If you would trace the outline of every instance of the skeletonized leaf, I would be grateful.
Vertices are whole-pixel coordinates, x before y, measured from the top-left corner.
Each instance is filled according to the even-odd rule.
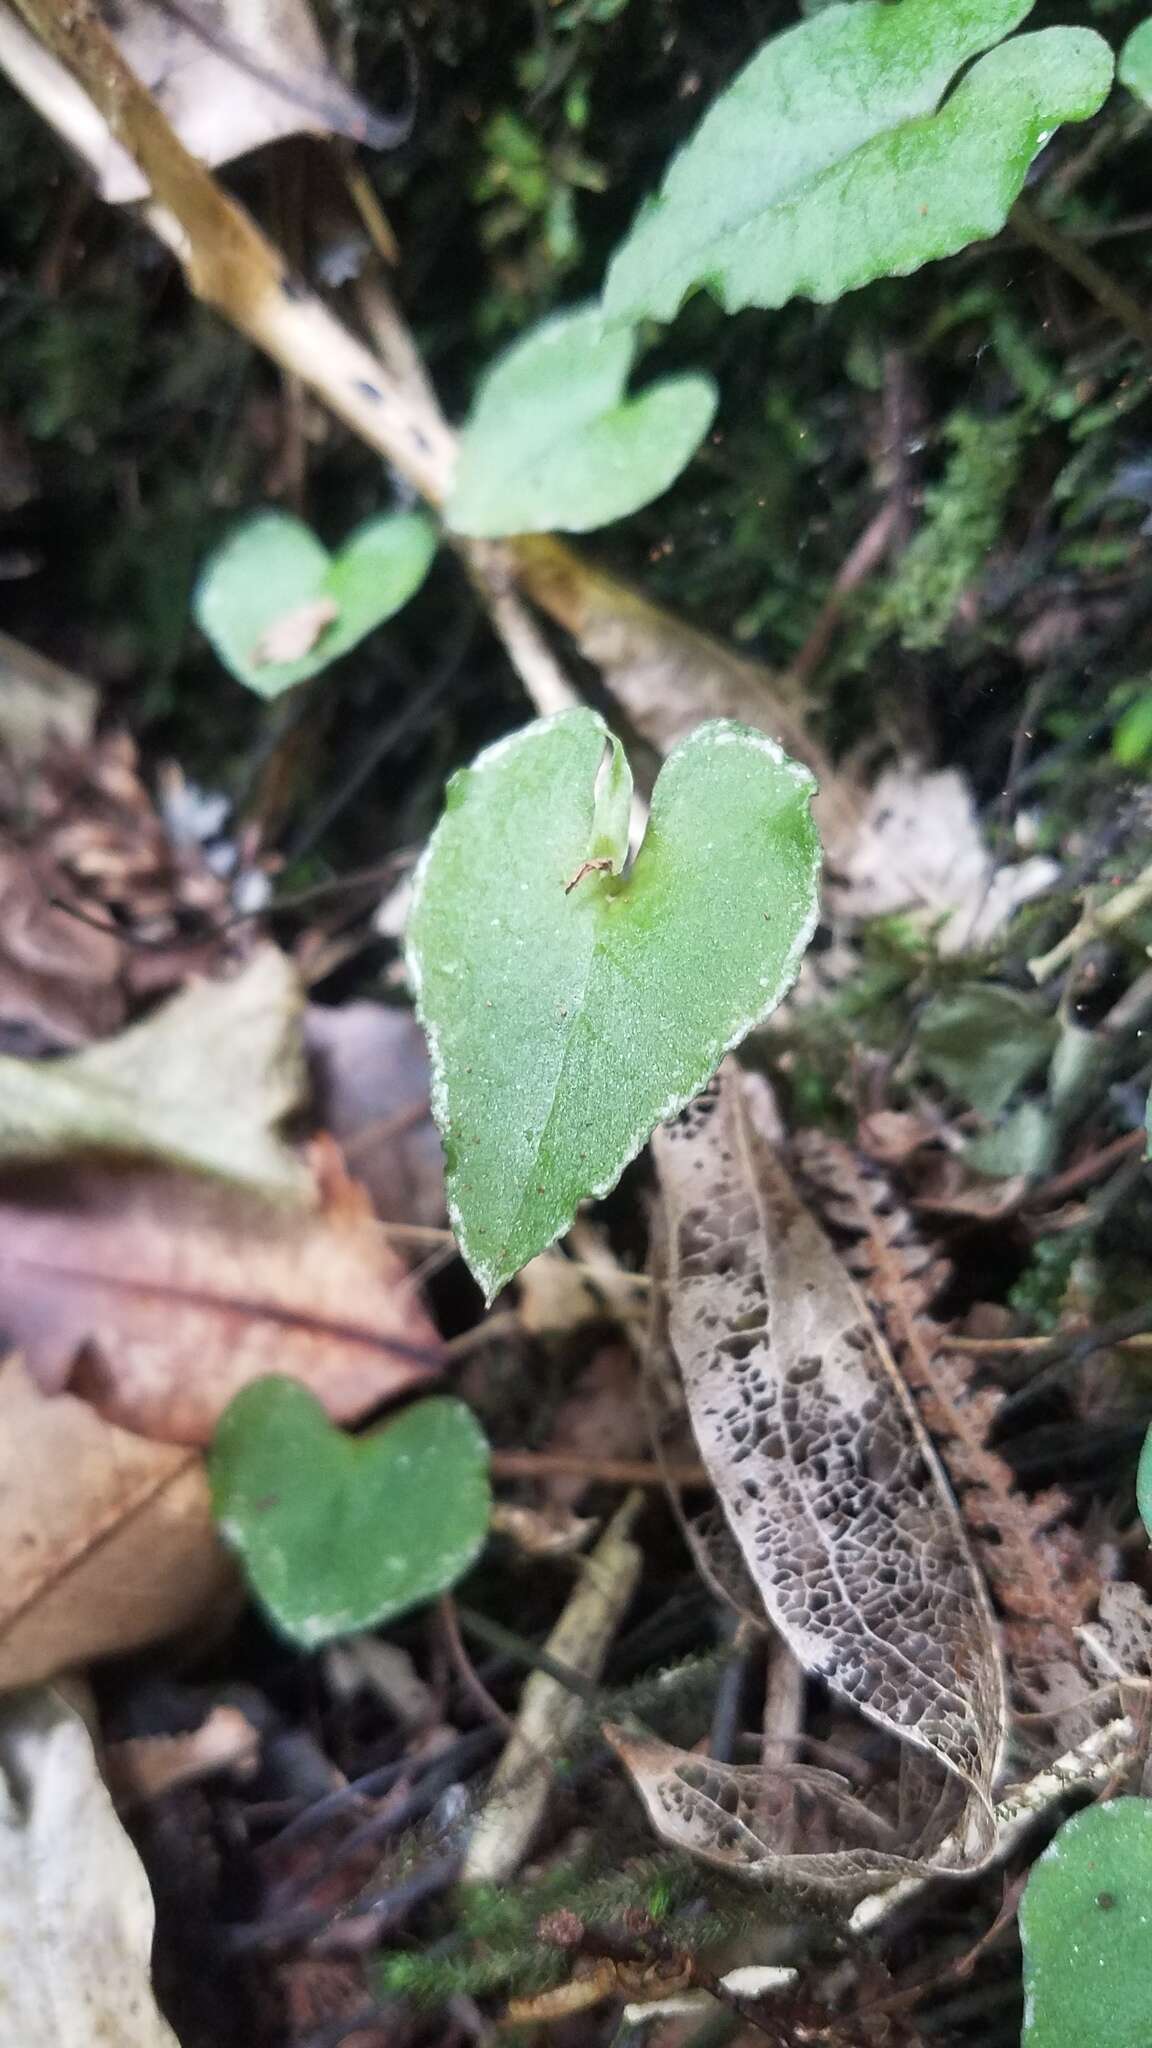
[[[99,1774],[91,1737],[81,1715],[57,1693],[39,1689],[14,1696],[0,1708],[0,1953],[3,1957],[3,2012],[5,2041],[28,2048],[179,2048],[156,2004],[149,1975],[154,1911],[146,1875]]]
[[[831,8],[768,42],[735,79],[673,162],[660,193],[644,210],[610,266],[604,301],[609,318],[671,320],[688,291],[706,285],[730,313],[746,306],[777,307],[799,293],[823,303],[882,275],[901,275],[1000,231],[1029,167],[1053,127],[1093,115],[1109,91],[1112,54],[1101,37],[1085,29],[1052,29],[1000,44],[1031,10],[1028,0],[859,0]],[[947,99],[939,102],[964,64],[986,50]]]
[[[711,1090],[653,1140],[668,1220],[668,1333],[683,1376],[693,1431],[766,1612],[803,1666],[895,1737],[919,1747],[971,1790],[972,1852],[980,1854],[991,1783],[1001,1750],[1005,1712],[999,1648],[988,1597],[939,1461],[875,1323],[854,1284],[777,1159],[751,1126],[736,1069],[725,1068]]]

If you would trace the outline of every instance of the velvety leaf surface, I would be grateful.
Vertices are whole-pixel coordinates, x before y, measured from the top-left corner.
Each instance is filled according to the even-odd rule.
[[[881,275],[904,274],[1000,230],[1039,148],[1055,126],[1094,114],[1109,90],[1113,58],[1102,37],[1084,29],[1053,29],[993,47],[1030,12],[1029,0],[862,0],[832,7],[770,41],[740,73],[672,163],[660,193],[642,212],[609,268],[604,309],[610,318],[670,320],[689,291],[706,285],[730,312],[747,306],[778,307],[798,293],[824,303]],[[942,97],[964,63],[989,50],[943,103]]]
[[[623,862],[622,753],[597,715],[585,709],[538,722],[489,749],[450,786],[446,809],[419,870],[409,930],[409,968],[434,1060],[434,1105],[444,1141],[450,1211],[465,1258],[489,1296],[569,1224],[580,1199],[605,1193],[660,1120],[673,1114],[704,1085],[723,1055],[776,1005],[793,981],[815,921],[820,848],[809,813],[813,779],[762,733],[720,720],[700,727],[669,755],[656,785],[648,831],[630,873],[580,872],[590,859]],[[597,778],[615,794],[598,805]]]
[[[662,380],[630,399],[624,393],[637,346],[632,334],[605,329],[599,308],[592,307],[551,319],[519,341],[488,373],[463,433],[455,488],[446,511],[449,523],[459,531],[479,537],[548,530],[585,531],[624,516],[661,494],[687,464],[710,425],[717,397],[710,378],[691,374]]]
[[[485,1542],[490,1507],[487,1443],[467,1405],[450,1397],[423,1400],[372,1433],[353,1439],[333,1427],[315,1396],[293,1381],[273,1376],[255,1383],[236,1397],[223,1418],[208,1460],[215,1508],[224,1537],[240,1552],[253,1590],[281,1631],[305,1648],[384,1623],[452,1586],[472,1564]]]
[[[1152,1994],[1152,1800],[1128,1796],[1093,1807],[1067,1820],[1031,1871],[1019,1911],[1024,1954],[1025,2001],[1024,2048],[1147,2048]]]
[[[1147,105],[1152,106],[1152,16],[1134,28],[1121,49],[1118,64],[1118,77],[1123,84]]]
[[[239,527],[211,557],[201,576],[193,601],[196,620],[233,676],[269,699],[323,670],[401,608],[420,587],[436,549],[437,537],[431,521],[416,513],[388,514],[361,527],[335,556],[328,552],[306,525],[285,513],[260,513]],[[300,650],[293,658],[269,659],[270,653],[288,652],[289,643],[298,635]]]

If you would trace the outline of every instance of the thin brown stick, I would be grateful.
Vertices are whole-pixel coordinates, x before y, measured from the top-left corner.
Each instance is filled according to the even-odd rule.
[[[901,500],[894,494],[873,517],[841,566],[815,624],[788,670],[793,685],[806,685],[826,655],[841,621],[848,597],[880,564],[893,541],[902,513]]]
[[[450,1593],[443,1593],[437,1603],[437,1620],[449,1660],[463,1686],[479,1708],[484,1717],[500,1727],[508,1737],[514,1732],[513,1720],[493,1697],[476,1670],[461,1633],[454,1600]]]
[[[1020,237],[1035,246],[1076,280],[1096,302],[1147,348],[1152,350],[1152,314],[1107,270],[1080,244],[1071,240],[1025,200],[1019,199],[1010,213],[1010,225]]]
[[[665,1468],[651,1461],[603,1458],[572,1452],[494,1451],[491,1461],[492,1476],[497,1479],[542,1479],[560,1476],[575,1476],[612,1485],[660,1488],[669,1483],[686,1487],[700,1487],[710,1484],[704,1465],[687,1464]]]

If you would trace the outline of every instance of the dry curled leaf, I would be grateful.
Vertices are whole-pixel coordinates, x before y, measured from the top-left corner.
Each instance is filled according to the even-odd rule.
[[[142,1865],[116,1815],[99,1772],[90,1735],[82,1717],[56,1693],[37,1690],[18,1695],[0,1708],[0,1952],[3,1956],[4,2037],[15,2048],[96,2048],[179,2048],[156,2004],[149,1974],[155,1909]]]
[[[0,1363],[0,1522],[5,1534],[0,1559],[0,1690],[32,1683],[97,1657],[133,1649],[181,1632],[230,1596],[236,1574],[216,1536],[208,1485],[199,1454],[117,1430],[71,1394],[48,1398],[36,1386],[17,1357]]]
[[[0,1185],[0,1320],[46,1393],[71,1387],[111,1422],[169,1444],[206,1444],[224,1408],[241,1387],[269,1372],[287,1375],[312,1387],[336,1421],[353,1421],[379,1403],[427,1380],[439,1359],[438,1336],[362,1190],[346,1178],[330,1175],[320,1206],[306,1211],[270,1203],[206,1178],[140,1168],[92,1165],[27,1173]]]
[[[314,650],[325,631],[340,616],[340,607],[332,596],[323,595],[308,600],[276,619],[262,634],[251,654],[252,661],[257,666],[285,664],[300,660]]]
[[[668,1328],[697,1442],[763,1608],[805,1669],[901,1741],[914,1745],[968,1791],[968,1861],[978,1860],[986,1845],[990,1790],[1004,1739],[1004,1695],[997,1634],[985,1588],[935,1451],[865,1301],[777,1159],[750,1122],[737,1069],[726,1066],[710,1090],[654,1139],[666,1215]]]
[[[1029,1499],[1020,1491],[1010,1465],[987,1445],[1003,1396],[998,1388],[977,1384],[975,1360],[940,1348],[941,1328],[928,1311],[947,1274],[920,1238],[908,1210],[896,1199],[884,1174],[834,1140],[813,1133],[798,1148],[806,1176],[819,1193],[828,1220],[844,1237],[844,1257],[869,1294],[893,1353],[945,1464],[992,1591],[1006,1619],[1005,1633],[1015,1677],[1028,1694],[1027,1705],[1048,1704],[1048,1684],[1036,1691],[1044,1670],[1075,1663],[1075,1635],[1097,1593],[1097,1574],[1082,1542],[1066,1521],[1067,1499],[1058,1489],[1048,1489]]]
[[[291,134],[345,135],[375,147],[393,147],[405,134],[408,122],[379,116],[358,99],[328,62],[308,0],[123,0],[105,13],[122,54],[157,102],[187,148],[204,163],[215,166]],[[75,131],[98,179],[103,198],[116,204],[146,198],[149,189],[135,162],[108,131],[91,106],[77,110],[84,97],[67,73],[4,8],[0,13],[0,63],[50,119],[56,111],[67,132]]]

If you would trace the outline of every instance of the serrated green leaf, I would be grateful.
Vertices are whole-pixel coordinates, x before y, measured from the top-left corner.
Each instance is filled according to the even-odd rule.
[[[659,195],[643,210],[608,270],[604,312],[614,320],[671,319],[690,290],[707,286],[729,312],[748,306],[778,307],[799,293],[824,303],[882,275],[901,275],[1000,231],[1029,166],[1053,127],[1094,114],[1109,90],[1113,58],[1104,40],[1089,29],[1050,29],[993,47],[1031,11],[1028,0],[859,0],[834,6],[768,42],[721,97],[673,162]],[[964,63],[990,49],[942,104],[942,97]]]
[[[957,1096],[989,1118],[996,1116],[1026,1079],[1052,1054],[1058,1036],[1056,1023],[1033,999],[1000,985],[972,983],[936,997],[927,1004],[917,1026],[916,1043],[923,1065]]]
[[[1137,26],[1130,34],[1122,47],[1118,61],[1117,74],[1120,82],[1146,105],[1152,107],[1152,17]]]
[[[418,873],[408,939],[409,970],[434,1058],[434,1105],[445,1145],[450,1208],[463,1254],[489,1296],[568,1226],[581,1199],[607,1192],[658,1122],[679,1110],[706,1083],[723,1055],[775,1007],[794,979],[815,922],[820,848],[808,807],[814,780],[763,734],[722,720],[702,725],[672,751],[657,782],[648,830],[632,870],[623,876],[587,867],[601,841],[596,785],[613,784],[617,835],[627,766],[599,716],[582,709],[538,722],[492,747],[449,787],[447,805]]]
[[[462,435],[455,486],[445,515],[458,532],[481,537],[551,530],[586,531],[626,515],[663,493],[686,465],[709,428],[716,404],[715,387],[707,377],[689,374],[662,380],[630,399],[624,393],[636,350],[635,337],[623,330],[606,331],[598,307],[556,316],[525,336],[488,372]]]
[[[285,513],[269,512],[246,521],[217,550],[203,569],[193,600],[194,617],[224,664],[239,681],[270,699],[325,669],[401,608],[421,585],[438,545],[435,527],[422,514],[387,514],[363,525],[336,555],[330,555],[306,525]],[[296,659],[273,661],[260,658],[264,637],[299,616],[308,643],[307,608],[330,599],[337,615],[313,633],[313,643]]]
[[[471,1410],[459,1400],[441,1396],[419,1402],[368,1435],[352,1438],[333,1426],[317,1398],[297,1381],[272,1375],[252,1383],[233,1399],[221,1421],[208,1459],[214,1510],[224,1536],[240,1554],[253,1591],[280,1631],[305,1649],[385,1622],[448,1589],[470,1568],[484,1544],[490,1509],[487,1442]]]
[[[1148,2048],[1152,2000],[1152,1800],[1128,1796],[1095,1806],[1066,1821],[1031,1871],[1019,1912],[1024,1956],[1025,2014],[1022,2048]]]

